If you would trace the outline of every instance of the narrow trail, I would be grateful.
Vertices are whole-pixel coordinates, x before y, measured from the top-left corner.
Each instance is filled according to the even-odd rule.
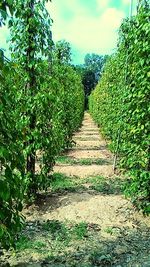
[[[100,136],[98,128],[94,123],[92,119],[88,113],[85,113],[84,119],[80,131],[75,134],[73,138],[76,144],[75,148],[71,150],[67,153],[67,156],[74,159],[95,159],[95,161],[98,159],[102,161],[103,165],[97,165],[93,163],[92,165],[88,166],[84,166],[80,164],[74,166],[70,165],[58,164],[55,166],[54,171],[57,172],[63,173],[68,176],[77,176],[83,178],[85,177],[98,175],[111,176],[113,175],[112,160],[112,154],[108,151],[106,147],[106,143],[102,137],[103,136]]]
[[[135,210],[130,201],[125,198],[122,192],[122,186],[125,182],[125,178],[114,175],[113,170],[113,157],[111,153],[107,148],[107,144],[99,133],[99,130],[88,113],[85,114],[81,129],[74,135],[75,146],[65,154],[59,157],[54,168],[54,172],[57,179],[53,181],[52,188],[46,193],[40,193],[37,201],[32,205],[23,211],[27,219],[27,226],[23,233],[28,239],[19,243],[17,252],[15,256],[6,255],[7,260],[11,266],[30,266],[41,267],[45,266],[58,267],[92,267],[96,266],[133,267],[150,267],[150,223],[149,218],[144,216]]]

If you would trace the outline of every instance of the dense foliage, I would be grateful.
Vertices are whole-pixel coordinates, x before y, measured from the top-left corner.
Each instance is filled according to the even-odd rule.
[[[98,55],[93,53],[91,54],[86,54],[85,58],[84,59],[84,63],[85,64],[76,66],[76,69],[81,76],[82,78],[82,82],[84,87],[85,97],[85,109],[89,108],[88,107],[88,98],[91,92],[95,87],[97,85],[103,69],[103,67],[108,57],[107,55],[103,56],[104,55]]]
[[[62,42],[56,45],[52,42],[50,29],[51,23],[51,19],[45,7],[45,0],[41,1],[33,0],[18,0],[14,2],[15,7],[13,17],[9,23],[11,30],[11,44],[12,62],[5,62],[2,53],[0,60],[0,90],[1,94],[0,117],[0,165],[1,169],[0,186],[0,242],[5,248],[15,243],[16,233],[20,230],[23,223],[23,219],[20,213],[22,209],[22,205],[26,197],[34,195],[38,190],[47,188],[50,180],[50,173],[55,162],[55,157],[63,150],[70,146],[73,133],[80,125],[82,120],[84,104],[84,96],[83,87],[80,78],[70,65],[70,48],[67,43]],[[6,16],[3,15],[3,21]],[[37,161],[40,157],[40,163]]]
[[[20,116],[16,107],[17,103],[16,94],[17,92],[13,82],[14,82],[13,76],[15,73],[14,66],[10,63],[4,63],[1,57],[0,72],[0,97],[1,101],[0,108],[0,166],[1,170],[0,183],[0,238],[2,238],[2,243],[7,247],[12,242],[14,234],[20,229],[22,223],[22,219],[19,215],[19,212],[22,208],[22,202],[25,188],[24,169],[23,142],[21,142],[22,138],[22,133],[17,126],[17,122],[16,118]],[[16,74],[15,83],[17,80],[17,76]]]
[[[7,13],[12,14],[14,10],[13,0],[1,0],[0,3],[0,25],[1,27],[3,23],[4,24],[7,18],[8,15],[9,14]]]
[[[128,170],[129,170],[131,178],[126,188],[126,194],[132,197],[133,202],[146,213],[150,213],[150,157],[149,120],[150,116],[149,95],[149,84],[150,74],[149,70],[150,60],[149,56],[150,50],[149,38],[150,34],[150,29],[149,25],[150,21],[150,7],[146,0],[138,10],[138,14],[130,19],[124,21],[120,29],[120,38],[117,52],[107,61],[102,77],[96,88],[92,93],[90,97],[90,111],[94,118],[101,128],[103,132],[112,142],[111,147],[115,154],[118,154],[120,166]]]

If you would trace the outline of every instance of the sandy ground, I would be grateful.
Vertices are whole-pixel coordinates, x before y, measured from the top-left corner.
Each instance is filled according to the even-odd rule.
[[[77,147],[79,146],[85,148],[83,149],[87,148],[86,149],[90,147],[90,148],[94,147],[98,147],[99,149],[103,147],[104,149],[106,146],[105,141],[99,141],[101,140],[94,141],[96,140],[89,140],[91,141],[87,140],[82,141],[84,140],[78,140],[76,139],[75,143],[76,141],[76,147]]]
[[[81,221],[85,220],[89,222],[101,224],[99,225],[105,227],[108,225],[118,225],[123,226],[127,224],[131,227],[135,218],[137,221],[144,222],[149,228],[150,222],[142,216],[132,217],[130,219],[126,218],[126,211],[129,211],[129,213],[138,215],[138,213],[135,213],[130,201],[125,199],[123,195],[113,195],[105,196],[99,195],[92,193],[87,191],[80,193],[69,193],[64,196],[53,196],[46,200],[46,211],[44,208],[44,213],[41,214],[38,206],[31,210],[32,216],[27,217],[30,221],[32,218],[41,219],[53,219]],[[88,177],[101,176],[101,175],[109,179],[114,176],[113,165],[113,156],[111,152],[107,149],[107,145],[105,141],[100,134],[98,136],[99,130],[88,113],[85,114],[81,129],[74,136],[74,140],[76,140],[76,147],[66,153],[66,156],[72,159],[95,159],[102,159],[102,164],[98,165],[97,164],[87,165],[76,164],[74,165],[58,163],[56,165],[54,168],[54,172],[65,174],[66,176],[77,177],[82,179]],[[57,202],[56,206],[51,209],[51,204],[53,207],[53,202]],[[87,136],[85,141],[79,139],[84,136]],[[93,140],[91,139],[96,136],[97,140]],[[103,163],[108,160],[107,164]]]
[[[28,212],[28,218],[30,221],[37,220],[49,220],[56,219],[61,221],[66,220],[71,220],[69,221],[75,220],[78,222],[85,221],[89,223],[93,223],[98,224],[104,229],[109,226],[110,227],[115,225],[117,227],[121,227],[122,225],[132,227],[132,221],[126,219],[126,218],[122,212],[118,212],[120,208],[126,207],[131,208],[127,200],[123,199],[120,195],[115,196],[109,195],[111,196],[105,196],[93,195],[93,192],[89,193],[90,192],[83,192],[81,193],[69,193],[64,196],[53,196],[49,201],[50,205],[45,205],[45,209],[38,212],[34,211],[34,216],[31,211],[31,217]]]
[[[78,159],[89,158],[95,158],[100,159],[98,158],[109,159],[110,157],[110,153],[106,150],[96,150],[92,149],[94,150],[83,150],[85,151],[79,150],[79,151],[77,150],[71,151],[67,153],[67,156],[73,157]]]
[[[42,218],[46,219],[53,219],[83,221],[87,221],[93,223],[98,223],[101,227],[105,227],[109,225],[118,225],[122,226],[129,225],[131,228],[133,223],[134,218],[126,219],[126,210],[134,214],[132,205],[131,205],[130,201],[126,200],[124,196],[118,195],[103,196],[92,193],[87,191],[88,192],[76,193],[69,193],[64,196],[59,196],[55,203],[59,202],[58,206],[54,211],[54,208],[46,210],[46,214],[42,214]],[[93,135],[95,138],[95,134],[99,132],[99,130],[88,113],[85,114],[81,129],[75,134],[74,139],[78,139],[76,145],[75,149],[70,150],[66,155],[69,157],[76,159],[102,159],[103,161],[107,160],[112,162],[112,164],[106,164],[102,163],[101,165],[91,164],[93,165],[79,165],[57,164],[54,168],[54,172],[62,173],[68,176],[72,176],[80,177],[81,179],[94,176],[101,175],[108,178],[108,179],[114,176],[113,166],[113,157],[112,153],[107,149],[107,145],[105,141],[100,134],[96,136],[97,140],[91,140]],[[142,216],[135,219],[145,222],[147,226],[150,225],[147,219]],[[80,137],[86,136],[86,141],[80,140]],[[56,201],[51,199],[47,203],[52,203]],[[34,211],[36,213],[36,207]],[[123,208],[124,212],[121,212]],[[41,217],[38,216],[39,220]]]
[[[130,202],[120,195],[100,196],[92,196],[87,192],[81,194],[77,193],[69,194],[62,199],[59,200],[61,204],[59,208],[46,216],[50,218],[58,218],[61,220],[68,219],[75,220],[79,221],[86,220],[93,223],[98,223],[101,227],[105,227],[108,225],[118,225],[122,226],[129,225],[131,228],[134,220],[140,221],[146,223],[147,226],[150,226],[150,222],[141,215],[140,217],[138,213],[133,212],[133,208]],[[84,121],[80,130],[75,135],[76,144],[76,148],[68,152],[67,156],[72,158],[73,157],[76,159],[98,159],[107,160],[113,163],[113,156],[111,152],[107,150],[107,145],[105,141],[100,134],[98,136],[99,131],[98,127],[93,122],[91,116],[87,113],[85,113]],[[104,165],[106,164],[98,165],[95,164],[87,166],[73,165],[58,164],[54,169],[55,173],[56,172],[62,173],[68,176],[77,176],[83,178],[91,176],[102,175],[109,178],[114,175],[113,164]],[[129,211],[136,216],[129,219],[126,218],[126,211]],[[80,137],[85,137],[86,135],[86,140],[80,140]],[[93,140],[91,139],[96,136],[97,140]]]
[[[100,264],[105,261],[100,258],[100,263],[92,266],[139,267],[150,267],[150,249],[149,251],[150,222],[149,218],[144,216],[135,210],[130,201],[126,199],[121,193],[115,194],[109,194],[99,193],[90,188],[90,184],[83,184],[84,189],[79,190],[72,192],[67,191],[63,192],[49,192],[47,193],[31,206],[24,210],[24,213],[29,223],[41,222],[49,220],[57,220],[61,222],[69,221],[80,222],[86,222],[94,225],[98,225],[101,233],[101,235],[95,242],[94,246],[100,246],[110,248],[110,252],[116,261],[113,265],[109,264]],[[112,184],[114,175],[113,168],[113,156],[110,151],[108,151],[106,142],[99,133],[99,130],[88,113],[85,113],[84,121],[80,130],[75,134],[74,139],[76,142],[76,147],[69,151],[66,156],[76,159],[102,159],[102,164],[83,165],[79,164],[72,165],[57,163],[54,168],[54,172],[58,172],[66,175],[67,176],[74,177],[70,179],[76,179],[76,177],[83,179],[87,177],[104,176],[108,180],[112,179]],[[34,265],[35,267],[48,266],[52,265],[43,265],[38,263]],[[117,233],[115,238],[111,232],[114,228]],[[51,266],[69,266],[71,265],[62,265],[56,264]],[[112,163],[105,164],[105,160]],[[71,266],[82,266],[79,264]],[[92,265],[83,265],[87,267]],[[28,256],[25,256],[28,261]],[[25,266],[32,266],[30,265],[22,265]]]
[[[81,178],[85,178],[85,177],[101,175],[107,177],[107,176],[109,177],[113,175],[114,174],[113,170],[112,165],[105,165],[99,166],[101,165],[92,164],[94,165],[84,166],[77,166],[79,165],[69,166],[70,165],[62,166],[64,165],[55,166],[54,170],[56,171],[54,172],[62,173],[68,176],[76,176]]]

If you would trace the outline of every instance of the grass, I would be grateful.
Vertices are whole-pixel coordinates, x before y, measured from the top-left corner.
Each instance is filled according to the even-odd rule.
[[[80,240],[88,236],[88,228],[87,230],[88,224],[85,222],[80,222],[80,223],[75,225],[72,229],[72,232],[76,239]]]
[[[77,165],[90,165],[94,164],[98,165],[109,164],[111,163],[107,160],[103,159],[77,159],[66,156],[59,156],[58,158],[57,156],[56,163],[58,164],[62,164]]]
[[[82,180],[76,177],[74,178],[65,176],[64,174],[58,173],[54,173],[52,177],[51,184],[50,182],[50,187],[52,191],[52,192],[66,190],[72,192],[80,190],[78,189],[83,189],[82,182]]]
[[[77,224],[71,223],[67,224],[67,221],[66,224],[58,221],[56,220],[51,220],[53,221],[48,221],[44,224],[42,226],[43,229],[47,231],[51,234],[53,239],[58,239],[56,240],[62,241],[66,239],[69,240],[83,239],[86,235],[87,237],[87,223],[83,222],[81,222]]]
[[[113,233],[113,227],[108,227],[104,229],[105,232],[112,235]]]
[[[16,258],[23,262],[35,256],[41,261],[47,262],[53,266],[60,266],[75,267],[79,266],[83,267],[104,266],[111,266],[111,257],[105,250],[103,245],[99,247],[98,252],[95,248],[101,239],[101,228],[94,227],[90,224],[84,221],[78,223],[76,222],[66,221],[62,222],[58,220],[49,220],[45,221],[30,223],[28,227],[24,229],[20,237],[16,242]],[[82,179],[75,177],[68,177],[62,174],[54,173],[51,180],[50,187],[52,192],[62,192],[64,189],[68,192],[78,192],[80,189],[85,190],[89,190],[85,185],[86,183],[90,184],[90,188],[96,191],[104,194],[108,194],[112,193],[115,194],[119,192],[122,182],[118,177],[109,180],[101,176],[91,177]],[[104,231],[113,236],[115,230],[108,226]]]
[[[91,184],[90,188],[98,192],[105,194],[118,194],[123,193],[124,190],[125,180],[121,179],[118,177],[114,177],[110,179],[105,178],[102,176],[94,176],[96,177],[91,177],[87,178],[87,182],[91,183]]]
[[[115,238],[109,237],[107,239],[101,235],[101,230],[97,231],[90,227],[90,224],[83,221],[79,223],[73,222],[62,222],[55,220],[49,220],[49,221],[38,223],[35,221],[32,225],[32,236],[29,229],[24,229],[24,231],[16,243],[17,250],[12,256],[12,250],[8,258],[10,264],[7,266],[31,266],[29,265],[38,266],[65,267],[94,267],[101,266],[103,267],[120,266],[124,267],[129,266],[149,266],[150,258],[149,256],[148,235],[141,235],[141,230],[129,230],[129,227],[122,227],[121,235],[112,227],[107,227],[104,231],[111,235],[115,234]],[[140,250],[142,246],[144,249]]]
[[[77,192],[81,190],[87,190],[85,184],[90,184],[89,188],[94,190],[97,192],[104,194],[109,194],[107,195],[114,194],[119,194],[123,193],[124,189],[124,186],[126,181],[118,177],[114,177],[110,179],[106,178],[102,176],[97,176],[85,178],[79,179],[81,178],[75,177],[67,177],[66,175],[59,173],[54,173],[51,182],[50,187],[52,192],[59,192],[64,191],[73,192]]]
[[[46,246],[45,242],[41,240],[37,240],[39,239],[33,241],[32,236],[30,236],[30,237],[23,234],[22,236],[21,234],[21,236],[16,243],[16,249],[19,251],[30,250],[30,249],[39,251],[39,252],[43,250],[45,250]]]
[[[28,232],[22,234],[16,243],[16,247],[17,251],[22,251],[27,250],[38,251],[39,253],[43,253],[44,251],[44,254],[49,251],[48,244],[52,244],[55,248],[60,246],[65,247],[69,246],[70,243],[80,240],[82,240],[88,237],[88,224],[85,222],[76,223],[72,222],[61,222],[57,220],[49,220],[41,224],[38,228],[38,233],[40,234],[37,234],[37,227],[32,233],[28,231]]]
[[[43,264],[48,264],[48,266],[63,267],[75,267],[79,266],[84,267],[89,267],[94,266],[89,262],[89,258],[92,253],[90,253],[90,249],[92,249],[92,243],[94,238],[98,236],[98,232],[93,229],[89,227],[88,223],[83,221],[78,223],[74,222],[61,222],[57,220],[49,220],[45,222],[41,222],[37,227],[36,221],[32,226],[32,236],[30,230],[26,228],[16,243],[16,247],[17,249],[15,255],[12,260],[15,266],[23,266],[18,264],[18,258],[21,263],[29,261],[31,265],[33,258],[34,260],[36,256],[36,262],[43,263],[39,266],[47,266]],[[94,257],[92,257],[90,261],[93,261]]]

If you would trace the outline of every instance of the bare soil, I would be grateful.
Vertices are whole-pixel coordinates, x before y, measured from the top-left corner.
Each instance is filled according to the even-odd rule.
[[[100,166],[95,164],[87,166],[81,165],[83,166],[77,165],[72,165],[74,166],[67,165],[63,165],[55,166],[54,170],[56,171],[54,172],[62,173],[66,175],[67,176],[76,176],[81,178],[85,178],[85,177],[101,175],[107,177],[107,176],[109,177],[113,175],[114,174],[113,170],[112,165],[104,165]]]
[[[27,250],[15,256],[7,255],[7,266],[30,266],[41,267],[45,266],[64,267],[94,267],[98,266],[131,267],[150,267],[150,221],[148,217],[144,217],[140,212],[136,211],[130,201],[124,197],[120,191],[113,193],[109,193],[96,190],[91,187],[91,182],[85,182],[85,178],[99,176],[104,176],[106,180],[110,181],[114,186],[115,176],[112,164],[72,165],[57,163],[54,168],[54,172],[60,173],[64,174],[72,179],[83,179],[80,184],[84,187],[69,193],[67,190],[53,192],[49,191],[39,196],[38,200],[33,205],[23,210],[26,217],[28,227],[26,231],[28,236],[30,227],[34,232],[34,236],[43,236],[48,249],[53,252],[54,260],[50,257],[46,261],[44,256],[37,251],[33,253]],[[99,130],[88,113],[85,113],[84,121],[80,130],[75,136],[76,143],[76,147],[69,151],[66,156],[76,159],[100,159],[112,162],[113,158],[112,152],[108,151],[106,142],[101,135],[97,135]],[[56,250],[56,244],[51,243],[46,236],[41,234],[41,228],[42,222],[60,221],[60,223],[71,222],[79,223],[86,222],[88,226],[89,231],[93,231],[90,236],[85,236],[83,241],[76,241],[63,250],[60,248]],[[95,138],[98,140],[92,140],[92,136]],[[85,141],[79,139],[85,137]],[[124,180],[124,177],[119,178]]]
[[[105,141],[95,140],[97,141],[93,140],[88,141],[90,140],[75,140],[76,144],[76,147],[80,146],[81,148],[82,146],[85,150],[85,147],[88,151],[88,148],[97,147],[100,149],[101,148],[105,148],[106,146]]]
[[[80,159],[93,158],[97,158],[97,159],[99,158],[108,159],[112,156],[111,155],[108,151],[109,150],[96,150],[92,149],[94,150],[76,150],[70,151],[67,153],[67,157],[68,156]]]

